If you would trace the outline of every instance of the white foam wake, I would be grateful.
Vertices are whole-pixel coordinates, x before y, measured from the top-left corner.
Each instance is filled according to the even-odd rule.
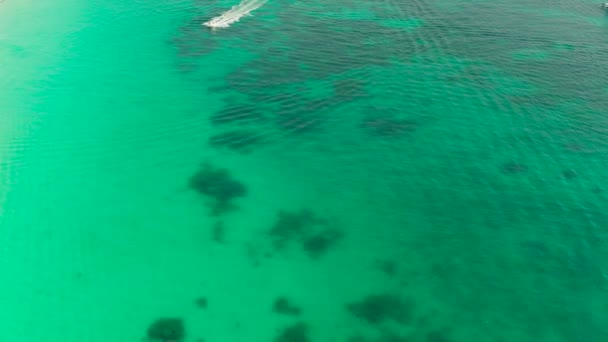
[[[262,6],[268,0],[243,0],[243,1],[229,10],[222,14],[204,23],[203,25],[214,28],[218,28],[229,27],[233,23],[239,21],[242,17],[247,15],[254,10]]]

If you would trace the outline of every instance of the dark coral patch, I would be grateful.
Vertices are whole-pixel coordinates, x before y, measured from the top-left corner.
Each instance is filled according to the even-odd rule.
[[[329,249],[335,245],[342,239],[343,235],[341,231],[334,229],[328,228],[305,238],[302,242],[302,246],[305,251],[313,258],[317,258],[325,254]]]
[[[320,222],[318,218],[316,218],[312,212],[308,210],[302,210],[299,212],[292,212],[280,211],[276,222],[269,232],[270,237],[273,241],[275,248],[279,249],[283,248],[292,241],[300,239],[307,234],[307,230],[312,226]]]
[[[190,187],[199,193],[206,196],[212,200],[211,206],[213,214],[220,214],[232,208],[232,203],[235,199],[246,196],[247,190],[243,184],[232,178],[231,174],[225,169],[221,168],[217,168],[209,164],[203,164],[200,170],[192,176],[189,182]]]
[[[371,295],[362,300],[362,301],[349,304],[346,307],[350,313],[362,320],[372,324],[378,324],[387,321],[393,321],[401,324],[405,324],[411,321],[413,314],[413,304],[410,300],[405,300],[398,296],[390,294],[380,294],[378,295]]]
[[[304,323],[300,322],[283,329],[280,333],[276,338],[274,342],[310,342],[309,333],[309,327]]]
[[[153,322],[149,327],[147,333],[148,339],[152,341],[159,342],[175,342],[183,340],[185,336],[185,330],[183,320],[178,318],[162,318]]]
[[[301,309],[290,302],[287,298],[283,297],[278,297],[275,301],[273,305],[273,312],[284,315],[293,316],[297,316],[301,314]]]
[[[279,250],[283,249],[292,244],[298,244],[311,258],[316,258],[320,257],[337,244],[342,239],[344,235],[340,230],[330,227],[327,221],[314,215],[310,210],[302,210],[298,212],[290,212],[280,211],[275,225],[270,229],[269,234],[275,249]]]

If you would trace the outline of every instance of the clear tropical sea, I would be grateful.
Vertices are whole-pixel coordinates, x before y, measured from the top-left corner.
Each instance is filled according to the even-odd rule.
[[[227,29],[211,30],[200,24],[237,4],[228,0],[52,0],[5,0],[0,7],[0,340],[26,342],[203,342],[608,342],[608,77],[608,16],[593,0],[485,0],[335,0],[271,0]]]

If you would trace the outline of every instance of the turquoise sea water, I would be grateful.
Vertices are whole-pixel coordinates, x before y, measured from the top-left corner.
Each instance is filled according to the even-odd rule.
[[[186,330],[183,341],[370,342],[519,342],[608,341],[608,101],[608,39],[608,19],[593,1],[531,1],[341,0],[332,2],[272,0],[229,28],[211,31],[200,24],[236,4],[227,0],[98,1],[60,0],[51,1],[0,1],[0,328],[2,341],[148,341],[149,327],[160,318],[181,318]]]

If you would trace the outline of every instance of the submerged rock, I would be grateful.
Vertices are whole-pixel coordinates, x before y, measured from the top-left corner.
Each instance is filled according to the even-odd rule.
[[[413,303],[407,299],[407,301],[398,296],[390,294],[381,294],[377,295],[370,295],[361,301],[346,305],[349,312],[360,319],[372,324],[378,324],[387,321],[393,321],[397,323],[404,324],[410,322],[412,318]]]
[[[330,227],[327,221],[317,217],[309,210],[302,210],[299,212],[290,212],[280,211],[275,225],[270,229],[269,234],[275,249],[280,250],[293,243],[298,245],[312,258],[316,258],[320,257],[337,244],[342,239],[344,235],[340,230]]]
[[[279,334],[275,340],[275,342],[310,342],[309,333],[309,329],[307,325],[303,322],[299,322],[286,328]]]
[[[208,197],[214,202],[210,205],[214,214],[219,214],[231,208],[233,199],[246,196],[247,190],[243,184],[233,179],[228,170],[220,168],[216,168],[209,164],[203,164],[200,170],[192,176],[189,183],[190,187],[199,193]]]
[[[302,245],[303,249],[307,252],[309,256],[313,258],[317,258],[321,256],[326,253],[329,249],[335,245],[341,240],[343,236],[342,232],[335,229],[328,228],[324,230],[307,237],[302,241]]]
[[[310,210],[302,210],[299,212],[293,212],[279,211],[276,223],[274,225],[270,230],[269,234],[276,249],[280,249],[284,247],[292,241],[300,239],[306,235],[307,235],[307,230],[312,229],[313,226],[319,222],[319,218],[318,220]]]
[[[280,297],[275,300],[275,301],[273,305],[273,312],[279,314],[293,316],[297,316],[301,314],[301,309],[291,303],[290,303],[288,299],[284,297]]]
[[[175,342],[182,341],[185,336],[185,330],[183,320],[179,318],[160,318],[152,323],[148,329],[147,334],[149,340],[156,342]]]

